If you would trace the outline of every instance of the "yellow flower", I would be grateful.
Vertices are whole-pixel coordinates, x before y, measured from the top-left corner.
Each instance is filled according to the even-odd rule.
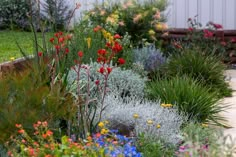
[[[168,108],[170,108],[174,105],[170,104],[166,104],[167,109]]]
[[[105,119],[104,123],[107,124],[110,122],[106,120]]]
[[[153,124],[153,121],[151,120],[147,120],[147,124],[149,125]]]
[[[102,122],[99,122],[98,125],[101,129],[102,128],[106,125]]]
[[[112,34],[103,29],[102,31],[104,38],[106,38],[108,41],[110,37],[111,38],[112,35],[110,35]]]
[[[89,49],[91,46],[91,38],[90,37],[86,38],[86,39],[88,47]]]
[[[103,36],[106,32],[107,33],[108,32],[104,29],[102,29]]]
[[[106,134],[110,131],[107,129],[101,129],[101,134],[105,135]]]
[[[208,124],[204,123],[202,123],[202,127],[208,127]]]
[[[155,31],[151,29],[151,30],[148,31],[149,35],[151,36],[155,35]]]
[[[162,107],[166,107],[166,104],[162,103],[161,105]]]
[[[113,36],[109,36],[108,40],[111,44],[112,42],[113,44],[114,38]]]
[[[110,16],[116,20],[119,18],[118,14],[113,14]]]
[[[166,30],[168,27],[168,25],[164,23],[158,23],[155,25],[155,29],[158,30]]]
[[[106,23],[109,23],[113,25],[117,23],[118,21],[118,17],[117,16],[119,15],[113,15],[115,14],[108,16],[106,20]]]
[[[138,117],[139,119],[139,116],[136,112],[134,115],[133,113],[133,118],[137,119]]]
[[[174,106],[171,104],[163,104],[165,103],[161,104],[161,106],[165,108],[170,108]]]
[[[15,57],[11,57],[10,60],[10,61],[14,61],[15,59]]]
[[[159,23],[155,25],[156,30],[162,30],[163,28],[162,24],[160,23]]]
[[[161,128],[161,125],[159,124],[158,123],[156,127],[157,129]]]

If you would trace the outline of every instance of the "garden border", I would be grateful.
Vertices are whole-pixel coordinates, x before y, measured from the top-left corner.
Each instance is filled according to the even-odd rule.
[[[163,32],[167,32],[169,33],[168,36],[163,36],[160,38],[165,39],[179,39],[184,38],[187,34],[188,32],[189,34],[189,29],[185,28],[171,28],[166,30]],[[215,36],[220,38],[224,40],[230,40],[232,38],[236,38],[236,30],[218,30],[213,32]],[[199,30],[200,32],[200,29]]]
[[[20,58],[19,58],[12,61],[8,61],[6,62],[0,63],[0,79],[2,75],[8,73],[12,71],[19,72],[23,71],[26,67],[28,65],[29,61],[27,58],[24,57]],[[34,56],[29,56],[29,58],[31,58]]]

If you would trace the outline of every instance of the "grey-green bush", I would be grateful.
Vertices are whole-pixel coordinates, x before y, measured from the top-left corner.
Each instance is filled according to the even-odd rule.
[[[103,121],[108,120],[109,124],[112,129],[117,129],[122,132],[126,129],[131,129],[128,131],[134,131],[134,134],[137,136],[141,134],[145,134],[145,136],[149,136],[153,139],[159,140],[163,140],[167,143],[176,144],[180,141],[180,129],[182,125],[186,122],[187,118],[184,114],[178,112],[177,108],[165,108],[161,106],[159,101],[152,101],[138,97],[131,97],[124,99],[113,94],[108,94],[105,99],[105,108],[103,112],[102,119]],[[134,114],[138,114],[138,118],[133,118]],[[147,121],[151,121],[152,123],[147,124]],[[160,128],[157,128],[157,125],[160,125]]]
[[[111,92],[123,97],[126,96],[131,96],[144,97],[144,93],[145,83],[148,79],[145,77],[143,77],[131,70],[123,70],[119,67],[113,67],[113,69],[108,78],[108,93]],[[102,66],[96,62],[92,62],[88,65],[82,65],[89,67],[90,75],[90,85],[91,91],[90,89],[91,95],[92,97],[96,97],[96,88],[95,80],[99,80],[102,85],[102,81],[104,80],[104,76],[100,74],[100,73],[96,71]],[[75,89],[72,91],[76,92],[77,80],[76,82],[77,75],[75,71],[71,70],[68,75],[68,80],[70,85],[74,84]],[[82,86],[88,83],[86,69],[82,68],[80,74],[80,80],[81,86]],[[86,87],[83,87],[85,88],[80,90],[82,90],[87,91]]]
[[[217,124],[221,119],[224,119],[217,114],[222,111],[226,107],[223,107],[218,104],[220,99],[215,93],[211,92],[209,88],[204,86],[198,81],[194,80],[190,77],[184,76],[180,77],[178,76],[170,79],[157,80],[150,82],[147,86],[147,92],[148,96],[152,99],[160,99],[164,103],[170,103],[178,107],[180,111],[182,111],[188,115],[189,119],[194,119],[200,122],[205,122],[209,120]]]

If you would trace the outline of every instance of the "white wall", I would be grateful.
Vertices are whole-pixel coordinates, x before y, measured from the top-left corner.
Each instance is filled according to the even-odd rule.
[[[171,27],[182,28],[186,28],[187,26],[187,22],[186,22],[189,17],[192,18],[196,15],[198,15],[197,17],[198,21],[202,23],[204,25],[208,22],[210,21],[224,25],[224,29],[235,29],[236,31],[236,0],[169,0],[169,9],[168,7],[169,14],[168,23]]]
[[[198,21],[202,23],[204,25],[208,22],[210,21],[224,25],[224,29],[235,29],[236,31],[236,0],[169,0],[169,6],[166,12],[168,15],[168,24],[170,27],[177,28],[187,28],[187,20],[188,18],[192,18],[197,15],[199,15],[197,17]],[[73,21],[76,22],[79,18],[81,14],[82,11],[91,8],[93,3],[101,3],[104,1],[102,0],[64,0],[67,1],[70,6],[75,6],[76,3],[81,3],[82,7],[78,10],[76,11],[76,15]],[[141,0],[144,1],[146,0]]]

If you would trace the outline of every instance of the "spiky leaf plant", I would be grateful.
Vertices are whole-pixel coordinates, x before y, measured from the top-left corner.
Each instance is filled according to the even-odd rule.
[[[174,104],[179,110],[184,112],[188,114],[189,119],[194,119],[199,122],[203,122],[210,121],[217,123],[223,118],[218,114],[224,110],[225,106],[220,106],[219,103],[220,98],[207,87],[202,85],[198,80],[194,80],[190,77],[184,76],[178,76],[170,79],[166,79],[153,81],[148,84],[147,88],[147,92],[150,98],[155,100],[156,99],[160,99],[162,102]]]

